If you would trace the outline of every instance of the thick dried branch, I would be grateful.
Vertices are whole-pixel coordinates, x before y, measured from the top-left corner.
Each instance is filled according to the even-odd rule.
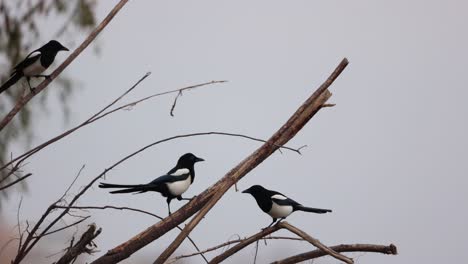
[[[52,73],[49,78],[46,79],[37,86],[35,93],[30,93],[25,96],[21,97],[10,112],[6,115],[0,123],[0,132],[8,124],[21,109],[25,105],[37,94],[38,94],[45,88],[80,54],[96,37],[109,23],[113,18],[128,1],[129,0],[120,0],[119,2],[110,12],[104,19],[90,34],[78,48],[54,71]]]
[[[266,228],[259,232],[253,235],[232,247],[221,254],[212,259],[209,263],[212,264],[220,263],[237,252],[241,250],[252,243],[257,241],[270,234],[284,227],[278,224],[270,227]]]
[[[186,258],[198,255],[204,253],[206,253],[220,249],[230,245],[240,243],[244,241],[249,238],[245,238],[243,239],[238,239],[230,240],[221,244],[205,249],[201,251],[184,255],[182,255],[178,256],[172,259],[174,260],[169,263],[171,263],[183,258]],[[305,241],[304,239],[295,237],[277,236],[267,236],[269,237],[264,237],[261,239],[266,240],[288,240],[301,241]]]
[[[72,263],[80,254],[84,253],[91,254],[93,249],[93,245],[94,245],[93,241],[101,232],[101,228],[97,229],[95,224],[91,224],[86,232],[84,232],[79,241],[74,245],[67,249],[67,251],[55,264],[65,264]],[[90,247],[87,246],[92,246]]]
[[[313,245],[321,250],[327,254],[337,259],[349,264],[353,264],[354,262],[352,259],[340,254],[321,243],[320,241],[312,237],[303,231],[294,226],[293,226],[286,222],[280,222],[279,224],[284,228],[308,241],[309,242]]]
[[[327,80],[318,88],[280,129],[264,144],[252,154],[230,171],[220,180],[215,184],[197,196],[170,216],[159,222],[151,226],[139,234],[108,252],[93,262],[94,264],[101,263],[116,263],[128,257],[143,247],[162,236],[170,230],[190,217],[204,207],[204,209],[196,216],[192,220],[179,235],[174,243],[166,250],[162,259],[167,259],[183,240],[210,209],[229,188],[269,156],[281,146],[288,142],[321,108],[331,95],[327,89],[340,74],[344,69],[348,63],[347,58],[343,60]]]
[[[349,245],[338,245],[329,247],[336,252],[369,252],[380,253],[384,254],[397,255],[397,249],[395,245],[391,244],[389,246],[368,244],[353,244]],[[323,252],[322,250],[318,249],[289,257],[278,261],[272,262],[272,264],[292,264],[302,262],[307,260],[314,259],[324,256],[327,256],[327,253]]]
[[[236,183],[249,172],[270,156],[273,152],[277,150],[277,145],[284,145],[299,132],[302,128],[321,108],[323,104],[327,101],[331,94],[327,89],[345,68],[348,63],[347,59],[343,59],[342,61],[331,75],[306,101],[280,129],[269,139],[267,143],[263,145],[233,169],[219,182],[221,186],[216,192],[210,200],[190,222],[186,225],[184,229],[164,252],[156,259],[155,263],[164,263],[180,245],[185,238],[199,223],[211,209],[227,191],[232,185]]]

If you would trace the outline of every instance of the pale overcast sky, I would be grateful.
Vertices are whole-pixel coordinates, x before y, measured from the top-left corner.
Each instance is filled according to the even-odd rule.
[[[279,128],[296,109],[328,76],[344,56],[351,63],[331,88],[334,107],[321,110],[288,145],[295,147],[308,145],[301,156],[291,152],[276,153],[238,183],[242,190],[256,183],[280,191],[305,205],[334,209],[332,214],[320,215],[297,212],[287,220],[328,245],[352,243],[396,244],[399,256],[354,253],[349,255],[361,263],[461,263],[468,245],[467,139],[468,127],[466,120],[468,96],[466,66],[468,59],[468,5],[466,1],[269,1],[130,1],[98,38],[99,56],[89,48],[64,72],[80,81],[71,105],[71,121],[63,124],[57,101],[50,100],[50,115],[37,122],[35,145],[84,120],[122,93],[147,71],[153,73],[126,101],[150,94],[213,80],[230,80],[227,84],[216,85],[185,93],[179,100],[174,117],[168,115],[174,96],[161,97],[105,119],[85,128],[36,155],[26,167],[35,174],[28,181],[30,191],[24,195],[22,216],[32,222],[40,216],[50,203],[59,197],[82,165],[87,164],[74,191],[125,155],[156,140],[183,133],[213,131],[240,133],[266,139]],[[212,184],[260,145],[244,139],[210,136],[173,141],[148,150],[108,173],[106,181],[120,183],[145,183],[169,170],[181,154],[191,151],[207,161],[196,165],[197,177],[186,196],[196,195]],[[191,235],[201,248],[206,248],[239,236],[250,236],[272,220],[258,208],[250,196],[230,190]],[[97,241],[100,251],[91,260],[155,223],[154,218],[130,212],[102,211],[92,213],[91,221],[104,229]],[[151,211],[164,217],[167,213],[165,200],[157,194],[113,195],[94,187],[79,204],[129,206]],[[308,243],[272,241],[266,246],[261,242],[257,263],[265,263],[312,249]],[[132,256],[122,263],[151,262],[179,232],[173,231]],[[12,195],[3,210],[6,220],[14,226],[19,196]],[[230,263],[253,262],[254,247],[248,247],[226,262]],[[59,236],[46,241],[51,247],[42,256],[55,253],[67,243],[67,239]],[[97,18],[102,19],[117,1],[100,1]],[[185,241],[175,255],[193,252],[193,247]],[[313,263],[338,263],[328,256]],[[50,263],[51,259],[28,259],[32,263]],[[82,41],[82,36],[73,43],[66,43],[73,49]],[[203,263],[200,257],[192,257],[189,263]],[[173,201],[172,209],[178,208],[185,202]],[[24,149],[19,147],[11,151],[19,155]],[[59,89],[52,84],[48,89]]]

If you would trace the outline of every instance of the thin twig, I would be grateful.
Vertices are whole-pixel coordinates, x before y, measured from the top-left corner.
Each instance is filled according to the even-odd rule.
[[[31,176],[32,176],[32,173],[27,173],[27,174],[8,184],[0,187],[0,191],[1,191],[14,185],[17,184],[17,183],[22,181]]]
[[[73,223],[57,229],[46,233],[42,235],[43,237],[46,236],[56,233],[71,227],[75,226],[88,219],[91,216],[87,216]],[[34,238],[39,238],[36,236],[34,236]]]
[[[173,118],[174,116],[173,112],[176,106],[177,101],[180,96],[182,96],[182,92],[180,91],[176,96],[173,102],[172,106],[170,110],[170,114]]]

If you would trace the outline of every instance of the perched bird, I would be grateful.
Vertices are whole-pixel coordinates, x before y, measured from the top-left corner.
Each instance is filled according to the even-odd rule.
[[[197,157],[191,153],[186,153],[180,157],[175,167],[170,170],[167,174],[159,177],[147,184],[129,185],[125,185],[105,183],[100,183],[99,188],[118,188],[121,190],[112,191],[109,193],[143,193],[149,191],[159,192],[163,197],[167,197],[166,202],[167,200],[169,215],[171,214],[170,205],[171,200],[175,198],[179,200],[190,200],[181,196],[189,187],[193,182],[195,177],[194,164],[197,162],[204,161],[204,159]]]
[[[266,189],[259,185],[254,185],[249,188],[243,191],[243,193],[248,193],[252,195],[255,199],[262,211],[270,215],[273,219],[272,223],[268,227],[272,226],[277,220],[281,221],[295,211],[301,211],[317,213],[324,214],[322,213],[332,212],[332,210],[326,209],[321,209],[306,207],[293,200],[278,192]]]
[[[24,76],[28,83],[30,89],[34,94],[35,88],[31,88],[30,79],[32,77],[40,77],[49,78],[49,75],[41,75],[53,62],[56,56],[59,51],[68,51],[68,49],[61,44],[55,40],[51,40],[40,48],[35,50],[29,54],[27,56],[24,60],[18,63],[14,68],[9,79],[2,85],[0,87],[0,94],[6,90]]]

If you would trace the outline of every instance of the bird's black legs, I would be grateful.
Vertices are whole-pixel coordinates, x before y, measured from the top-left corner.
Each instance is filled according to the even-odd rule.
[[[168,205],[168,211],[169,217],[171,215],[170,204],[171,198],[167,198],[166,200]]]
[[[190,201],[196,197],[197,196],[195,196],[191,198],[183,198],[182,196],[178,196],[177,198],[180,202],[182,200],[186,200]]]
[[[30,90],[31,93],[35,94],[35,88],[31,87],[30,81],[30,77],[26,77]]]
[[[276,218],[273,218],[273,222],[272,220],[271,224],[264,228],[262,228],[262,230],[266,229],[272,226],[277,220]]]
[[[49,80],[51,79],[50,75],[35,75],[32,77],[42,77]]]

